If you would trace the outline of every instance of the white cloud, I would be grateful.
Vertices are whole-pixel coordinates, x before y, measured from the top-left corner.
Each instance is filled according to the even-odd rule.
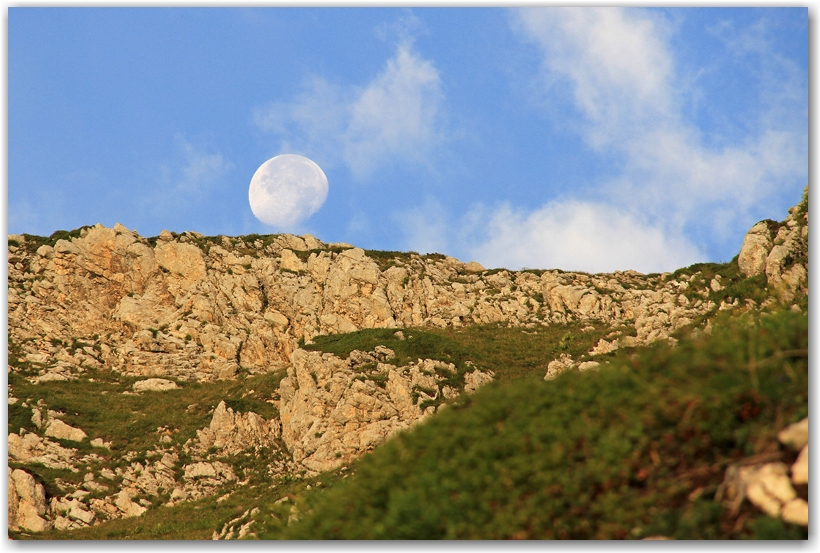
[[[171,177],[174,181],[176,191],[191,194],[201,194],[206,192],[219,182],[233,166],[230,162],[224,159],[221,153],[207,153],[196,148],[182,136],[178,134],[177,138],[184,157],[184,161]]]
[[[447,214],[439,201],[432,197],[427,197],[424,204],[397,214],[394,218],[399,225],[405,237],[405,248],[422,254],[431,253],[440,253],[446,251],[450,245],[447,238],[449,226]]]
[[[495,210],[485,222],[486,239],[469,250],[470,255],[487,267],[503,267],[513,269],[525,267],[555,268],[593,272],[633,269],[643,272],[660,272],[688,265],[702,259],[702,254],[684,239],[666,236],[660,229],[645,224],[609,205],[577,201],[551,202],[532,212],[516,211],[506,204]]]
[[[173,160],[157,167],[159,174],[151,187],[142,195],[140,203],[142,209],[163,220],[170,215],[178,215],[189,211],[195,206],[201,206],[206,198],[225,182],[225,178],[234,165],[218,152],[208,152],[194,145],[181,134],[177,134],[175,138],[178,148]]]
[[[262,129],[279,135],[281,152],[299,152],[314,158],[322,165],[345,164],[358,179],[366,179],[379,167],[399,162],[426,165],[443,139],[443,96],[440,76],[432,63],[414,52],[408,40],[398,45],[395,56],[388,61],[382,72],[364,87],[338,87],[318,78],[311,80],[302,95],[289,102],[277,102],[254,112],[254,123]]]
[[[768,71],[756,82],[767,102],[753,133],[740,140],[725,141],[718,147],[706,145],[698,128],[684,117],[680,83],[665,21],[651,12],[636,9],[602,8],[550,8],[516,10],[513,26],[541,52],[541,102],[553,100],[559,103],[567,92],[582,123],[576,127],[593,150],[617,158],[621,173],[600,181],[587,199],[552,201],[530,212],[503,206],[488,215],[488,237],[470,250],[481,263],[497,266],[547,266],[600,271],[628,268],[650,271],[669,270],[704,258],[702,251],[686,237],[693,227],[707,228],[718,243],[745,230],[749,213],[782,191],[783,184],[807,178],[807,103],[801,79],[777,79],[777,75],[795,76],[789,63],[765,52]]]

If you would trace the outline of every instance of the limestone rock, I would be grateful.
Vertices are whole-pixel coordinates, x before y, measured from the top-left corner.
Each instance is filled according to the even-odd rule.
[[[617,341],[610,342],[603,338],[601,338],[594,348],[590,350],[589,355],[600,355],[612,352],[619,348]]]
[[[198,431],[197,435],[203,450],[214,446],[225,454],[234,454],[239,452],[273,445],[280,434],[280,424],[277,419],[267,420],[252,412],[244,413],[235,413],[232,409],[227,407],[223,400],[218,405],[208,428]]]
[[[206,266],[200,249],[195,246],[190,244],[171,242],[166,241],[157,245],[154,251],[156,262],[164,269],[180,276],[184,285],[190,285],[204,278],[206,274]]]
[[[225,482],[236,480],[236,476],[231,467],[223,462],[217,461],[212,462],[195,462],[184,467],[184,478],[187,480],[199,478],[205,478]]]
[[[478,370],[474,370],[465,374],[465,392],[469,394],[474,393],[477,389],[493,380],[493,376],[492,372],[483,372]]]
[[[445,397],[440,382],[456,370],[454,365],[431,360],[422,360],[400,367],[376,361],[391,357],[392,350],[385,348],[370,352],[352,353],[347,361],[333,355],[296,349],[292,355],[287,377],[281,381],[279,407],[283,441],[296,462],[313,471],[330,470],[350,461],[383,442],[388,436],[413,424],[434,411],[436,406],[430,405],[423,410],[420,405],[439,401]],[[471,390],[492,379],[492,375],[474,369],[464,379]],[[457,396],[459,391],[449,388],[446,393],[451,397]]]
[[[48,468],[61,469],[76,471],[72,464],[73,458],[77,450],[65,448],[46,439],[42,439],[34,433],[27,433],[23,436],[13,433],[8,435],[8,452],[10,457],[21,463],[41,463]]]
[[[800,421],[792,424],[779,432],[777,437],[779,441],[793,451],[800,451],[808,442],[809,429],[808,428],[808,416]]]
[[[597,369],[600,365],[600,363],[596,361],[587,361],[579,364],[578,366],[578,370],[581,371],[593,370]]]
[[[116,498],[115,505],[122,513],[122,518],[128,518],[142,516],[148,509],[139,504],[132,501],[132,494],[127,491],[128,490],[122,489],[118,494]]]
[[[787,503],[796,497],[796,493],[788,476],[788,468],[784,463],[777,462],[752,466],[742,467],[738,470],[739,478],[745,492],[745,496],[754,505],[772,517],[779,518],[783,504]]]
[[[808,444],[806,444],[800,452],[795,462],[791,468],[792,481],[795,485],[804,484],[808,484],[809,467],[808,458]]]
[[[133,384],[132,388],[134,392],[159,391],[164,391],[176,389],[178,388],[177,384],[173,381],[160,378],[149,378],[149,379],[137,381]]]
[[[559,358],[552,361],[548,364],[548,370],[543,380],[551,380],[557,377],[561,373],[567,370],[574,368],[575,364],[570,355],[566,354],[562,354]]]
[[[44,433],[46,436],[61,439],[81,442],[88,436],[85,432],[78,428],[73,427],[56,418],[51,418],[46,425]]]
[[[783,502],[793,499],[796,495],[786,475],[788,468],[781,463],[770,463],[759,467],[753,467],[745,470],[741,469],[742,478],[746,482],[745,493],[750,502],[770,516],[779,518]]]
[[[803,498],[795,498],[784,504],[781,510],[781,516],[784,521],[789,523],[796,524],[807,527],[809,522],[808,504]]]
[[[36,481],[32,475],[22,470],[8,467],[8,526],[10,530],[20,530],[32,532],[42,532],[51,528],[52,524],[46,519],[47,505],[44,487]]]
[[[748,277],[754,276],[762,273],[766,270],[767,258],[771,249],[773,244],[770,230],[766,221],[761,221],[752,227],[746,235],[738,257],[738,265],[741,273]]]
[[[283,249],[280,254],[281,255],[280,264],[281,269],[298,273],[305,270],[306,266],[292,250],[287,249]]]

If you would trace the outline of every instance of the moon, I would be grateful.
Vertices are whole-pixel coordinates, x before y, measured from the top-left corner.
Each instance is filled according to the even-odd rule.
[[[276,227],[290,227],[310,216],[320,209],[326,199],[328,190],[328,180],[321,168],[313,161],[303,156],[292,154],[282,154],[269,159],[258,168],[251,180],[248,195],[251,209],[255,217],[263,223]]]

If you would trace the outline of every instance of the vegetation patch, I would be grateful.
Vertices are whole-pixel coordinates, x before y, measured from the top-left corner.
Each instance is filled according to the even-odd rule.
[[[712,336],[683,341],[675,348],[664,345],[645,349],[635,355],[618,357],[595,373],[566,372],[550,383],[535,378],[488,386],[407,433],[400,434],[358,462],[354,476],[330,490],[305,497],[311,513],[284,531],[282,537],[301,539],[341,538],[346,539],[502,539],[513,538],[616,539],[663,535],[680,539],[750,538],[807,538],[807,530],[770,520],[750,507],[733,516],[713,497],[728,465],[750,455],[777,450],[776,431],[808,414],[807,316],[785,312],[716,322]]]

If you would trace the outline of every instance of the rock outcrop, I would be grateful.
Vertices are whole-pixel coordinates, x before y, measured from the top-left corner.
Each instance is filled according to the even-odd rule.
[[[48,529],[53,525],[45,517],[47,510],[47,505],[44,487],[36,481],[32,475],[22,470],[8,467],[8,526],[10,530],[23,530],[33,532],[41,532]]]
[[[783,301],[790,301],[798,293],[806,293],[808,284],[808,200],[806,195],[800,204],[790,209],[787,218],[781,223],[770,221],[762,221],[753,226],[746,235],[738,259],[738,265],[741,273],[748,277],[765,274],[767,283],[775,288]]]
[[[392,351],[383,347],[371,353],[353,351],[346,361],[331,354],[296,350],[293,354],[287,377],[281,382],[279,407],[282,426],[282,438],[294,460],[312,471],[321,472],[343,465],[380,444],[393,433],[408,427],[436,411],[436,407],[444,398],[456,396],[460,392],[441,383],[456,372],[455,365],[431,360],[419,360],[403,367],[381,362],[394,356]],[[491,373],[474,370],[464,375],[464,390],[469,393],[492,379]]]
[[[235,412],[221,400],[215,411],[210,426],[196,433],[202,449],[214,447],[226,454],[234,454],[241,451],[246,451],[273,446],[280,433],[280,425],[278,420],[266,420],[255,413],[249,412],[244,414]]]

